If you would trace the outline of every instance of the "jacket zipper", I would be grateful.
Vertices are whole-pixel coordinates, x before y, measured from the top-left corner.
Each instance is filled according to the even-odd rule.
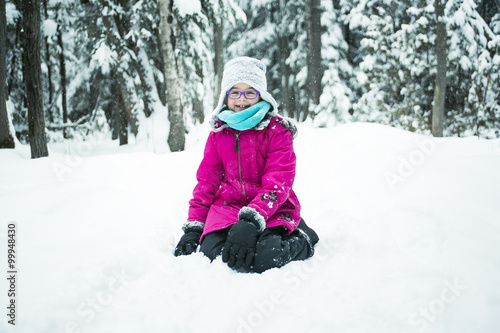
[[[240,131],[236,131],[236,142],[235,151],[237,151],[238,155],[238,163],[239,179],[242,186],[243,193],[245,200],[246,206],[248,206],[248,200],[246,194],[245,187],[242,178],[241,160],[240,147],[240,141],[239,137]]]

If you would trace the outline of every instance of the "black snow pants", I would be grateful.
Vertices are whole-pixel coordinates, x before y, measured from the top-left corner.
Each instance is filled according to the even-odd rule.
[[[259,237],[256,244],[255,255],[253,263],[253,272],[261,273],[268,269],[281,267],[294,260],[304,260],[312,256],[314,252],[313,247],[319,239],[316,233],[305,225],[305,223],[302,219],[298,227],[304,227],[308,229],[307,233],[310,236],[305,236],[303,231],[298,228],[289,235],[282,236],[285,232],[285,228],[280,226],[265,229]],[[225,229],[213,232],[205,235],[202,241],[200,249],[202,253],[213,261],[217,256],[221,255],[222,249],[227,239],[230,227]]]

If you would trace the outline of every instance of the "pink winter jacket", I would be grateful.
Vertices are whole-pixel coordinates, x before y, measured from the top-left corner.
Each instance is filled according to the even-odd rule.
[[[246,211],[255,214],[256,218],[265,223],[265,227],[284,226],[290,234],[297,226],[300,220],[300,204],[297,197],[292,189],[296,167],[296,157],[294,152],[291,131],[285,127],[281,117],[272,117],[266,127],[260,130],[253,129],[242,131],[237,131],[227,127],[217,132],[213,130],[209,136],[206,145],[203,159],[197,172],[197,178],[198,182],[193,191],[193,198],[189,203],[188,224],[198,224],[203,226],[203,236],[209,233],[229,227],[238,221],[238,215],[243,206]]]

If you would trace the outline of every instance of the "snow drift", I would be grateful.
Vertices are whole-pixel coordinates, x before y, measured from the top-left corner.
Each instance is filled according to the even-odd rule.
[[[260,274],[235,273],[219,260],[212,263],[199,253],[177,258],[173,256],[173,249],[180,236],[203,147],[207,129],[198,132],[185,152],[159,155],[143,151],[138,147],[116,147],[117,143],[104,140],[54,147],[50,157],[30,161],[26,148],[0,151],[0,254],[2,271],[7,274],[7,224],[17,223],[17,317],[15,326],[8,324],[6,306],[0,326],[1,332],[152,332],[465,332],[498,332],[500,328],[500,256],[500,140],[482,140],[475,138],[431,138],[380,125],[357,123],[327,129],[314,129],[301,125],[295,144],[298,161],[295,189],[303,208],[302,216],[318,233],[320,237],[314,258]],[[0,279],[1,303],[7,304],[8,280]]]

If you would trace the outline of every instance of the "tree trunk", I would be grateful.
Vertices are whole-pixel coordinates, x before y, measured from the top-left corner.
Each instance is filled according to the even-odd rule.
[[[435,8],[437,25],[436,30],[436,44],[437,66],[437,70],[433,105],[432,112],[432,135],[436,137],[443,137],[443,131],[445,114],[446,80],[447,70],[446,27],[444,20],[444,0],[435,0]]]
[[[306,0],[306,11],[307,33],[307,66],[308,70],[307,83],[309,91],[309,99],[313,104],[318,105],[321,94],[321,82],[323,74],[322,70],[321,61],[321,0]]]
[[[48,156],[48,152],[45,131],[45,123],[43,105],[42,82],[41,78],[40,41],[41,37],[40,30],[40,4],[39,0],[23,0],[23,25],[24,29],[23,33],[24,65],[24,69],[23,73],[27,98],[28,116],[29,137],[31,149],[31,158],[36,158]]]
[[[205,118],[204,111],[203,96],[199,96],[197,93],[193,100],[193,115],[195,119],[199,120],[200,125],[204,122]],[[203,68],[201,64],[197,62],[195,62],[196,75],[200,78],[202,83],[204,80],[204,75]]]
[[[286,62],[290,54],[290,51],[288,47],[288,40],[286,36],[279,36],[278,39],[280,47],[279,55],[281,86],[282,110],[283,114],[286,114],[288,117],[295,118],[296,115],[294,111],[291,106],[291,98],[292,98],[290,90],[290,71],[289,67]]]
[[[10,131],[10,124],[7,112],[6,105],[7,94],[6,87],[6,13],[6,0],[0,0],[0,149],[7,148],[14,148],[15,146],[13,135]]]
[[[137,112],[134,108],[134,96],[135,92],[129,83],[132,79],[126,74],[124,70],[120,68],[117,72],[120,94],[123,101],[123,110],[125,111],[128,118],[128,124],[130,125],[131,133],[135,136],[137,136],[139,129],[139,122]]]
[[[221,91],[221,85],[224,67],[224,54],[223,31],[223,19],[220,19],[220,22],[217,22],[217,16],[213,22],[213,28],[214,50],[214,56],[213,60],[215,76],[216,78],[214,91],[216,92],[214,96],[214,108],[217,104]]]
[[[128,144],[128,116],[123,104],[124,104],[124,102],[120,95],[118,95],[118,99],[119,101],[117,111],[117,115],[118,119],[117,119],[119,139],[119,145],[124,145]]]
[[[120,126],[120,114],[119,110],[120,106],[119,99],[120,94],[119,89],[118,89],[116,80],[112,80],[114,81],[111,84],[111,93],[115,96],[110,103],[111,104],[110,109],[111,107],[111,122],[112,136],[112,140],[115,140],[119,138]]]
[[[174,0],[159,0],[160,24],[160,43],[164,61],[163,72],[165,79],[167,94],[167,99],[169,114],[170,130],[168,138],[169,147],[172,152],[184,150],[185,142],[185,137],[184,118],[182,100],[183,94],[182,75],[182,61],[180,56],[176,55],[176,44],[178,43],[177,26],[177,20],[173,11]]]
[[[61,25],[58,25],[57,32],[57,39],[59,47],[59,52],[60,52],[59,56],[61,88],[61,95],[62,99],[61,102],[62,106],[63,124],[66,124],[68,121],[67,95],[67,90],[66,85],[67,87],[66,76],[66,66],[64,52],[64,47],[62,35],[62,29]],[[66,128],[63,128],[63,134],[64,138],[67,138]]]
[[[52,72],[52,68],[50,54],[50,49],[48,41],[48,37],[44,36],[45,52],[45,57],[47,69],[48,92],[49,96],[48,105],[52,105],[53,97],[53,93]],[[48,19],[48,11],[47,4],[48,0],[43,0],[43,7],[44,11],[45,19]],[[53,113],[49,107],[47,111],[48,113],[48,118],[50,123],[54,123],[54,120]]]
[[[286,61],[290,55],[290,50],[288,42],[287,33],[286,35],[288,22],[284,22],[283,14],[285,10],[285,0],[279,0],[278,5],[278,22],[276,22],[277,27],[278,43],[279,47],[278,50],[280,85],[282,105],[281,112],[291,118],[295,118],[295,115],[291,106],[291,98],[289,78],[290,76],[290,69],[286,62]]]
[[[125,109],[119,86],[118,75],[115,75],[114,79],[111,84],[111,93],[115,96],[111,103],[111,114],[112,122],[111,120],[112,132],[112,140],[119,139],[119,146],[128,144],[128,115]]]

